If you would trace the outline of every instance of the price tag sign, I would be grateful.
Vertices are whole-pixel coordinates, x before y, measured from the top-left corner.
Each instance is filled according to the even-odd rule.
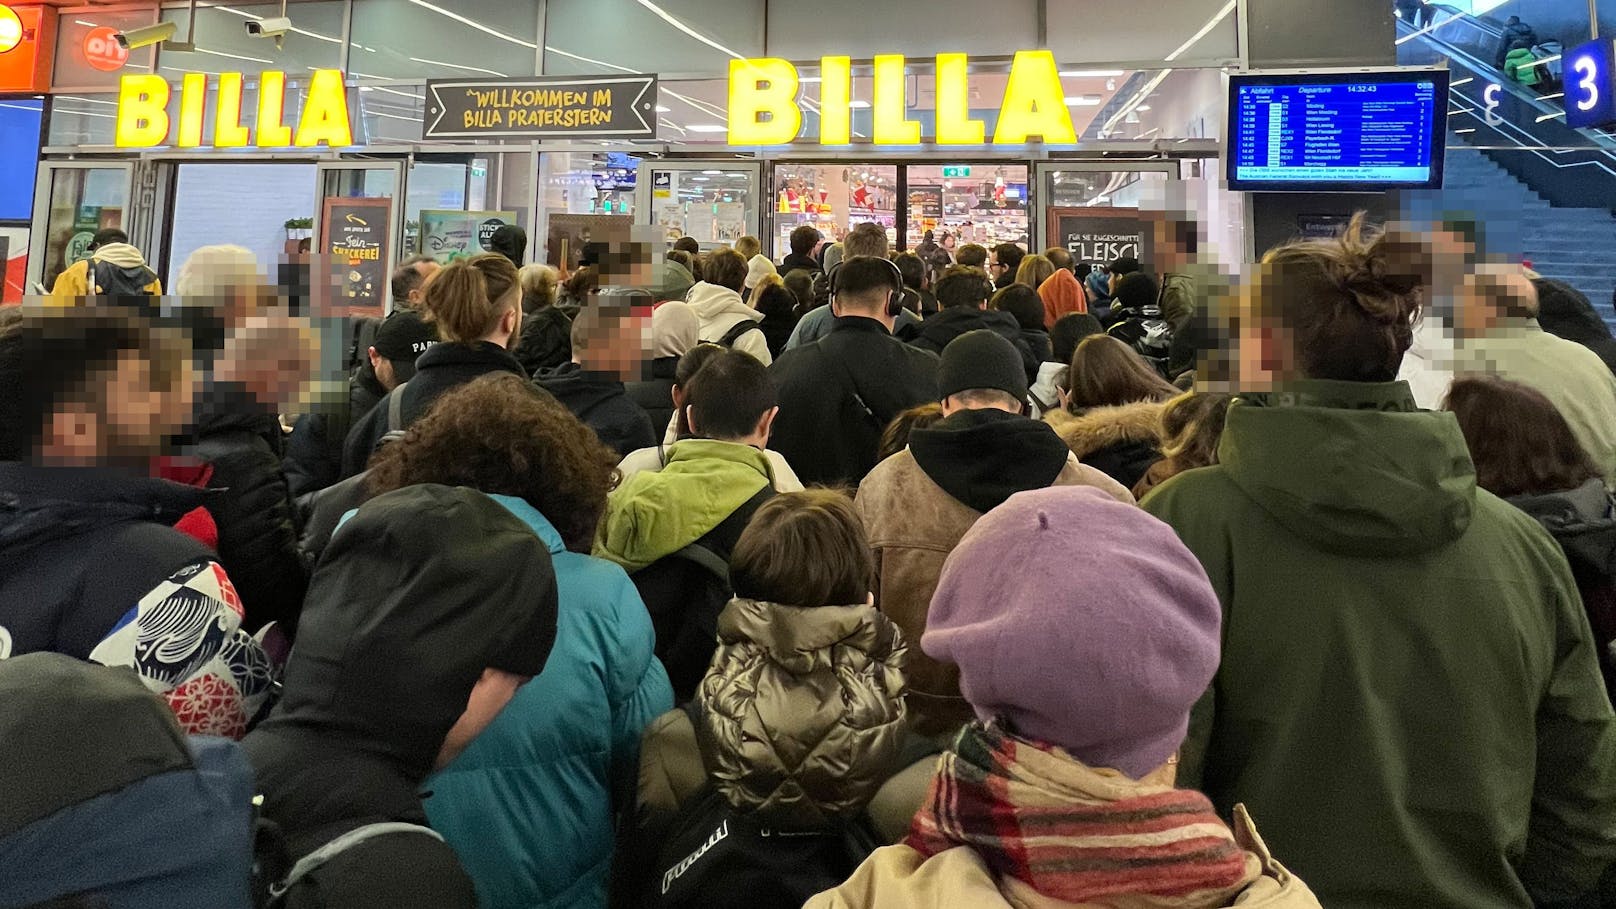
[[[1565,52],[1563,59],[1564,71],[1566,123],[1575,128],[1600,128],[1616,123],[1616,39],[1600,38]]]

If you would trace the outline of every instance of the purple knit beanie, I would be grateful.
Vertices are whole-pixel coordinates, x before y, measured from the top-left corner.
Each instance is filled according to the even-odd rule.
[[[1143,511],[1088,487],[1056,487],[1018,493],[980,519],[947,558],[920,643],[926,655],[959,667],[961,692],[982,720],[1003,717],[1018,736],[1060,747],[1090,766],[1112,768],[1137,779],[1169,760],[1186,737],[1190,710],[1207,689],[1219,664],[1221,607],[1202,566],[1167,525]]]

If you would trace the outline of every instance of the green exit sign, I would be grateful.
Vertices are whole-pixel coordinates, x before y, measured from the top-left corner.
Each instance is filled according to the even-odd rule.
[[[971,166],[942,166],[942,178],[967,178],[971,176]]]

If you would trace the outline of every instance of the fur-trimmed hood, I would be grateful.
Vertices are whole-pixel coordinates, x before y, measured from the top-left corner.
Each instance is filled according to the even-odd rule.
[[[1060,407],[1045,414],[1044,418],[1079,459],[1116,445],[1142,442],[1158,446],[1163,403],[1143,401],[1124,405],[1091,408],[1076,416]]]

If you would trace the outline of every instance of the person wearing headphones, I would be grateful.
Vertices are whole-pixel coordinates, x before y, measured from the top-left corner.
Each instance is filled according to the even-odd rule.
[[[779,411],[770,445],[792,464],[804,484],[857,485],[875,464],[881,433],[892,419],[909,408],[936,400],[939,363],[938,355],[911,346],[893,337],[894,324],[902,312],[903,279],[896,265],[881,256],[860,256],[844,260],[831,274],[831,303],[834,325],[825,337],[782,353],[769,369],[778,391]]]

